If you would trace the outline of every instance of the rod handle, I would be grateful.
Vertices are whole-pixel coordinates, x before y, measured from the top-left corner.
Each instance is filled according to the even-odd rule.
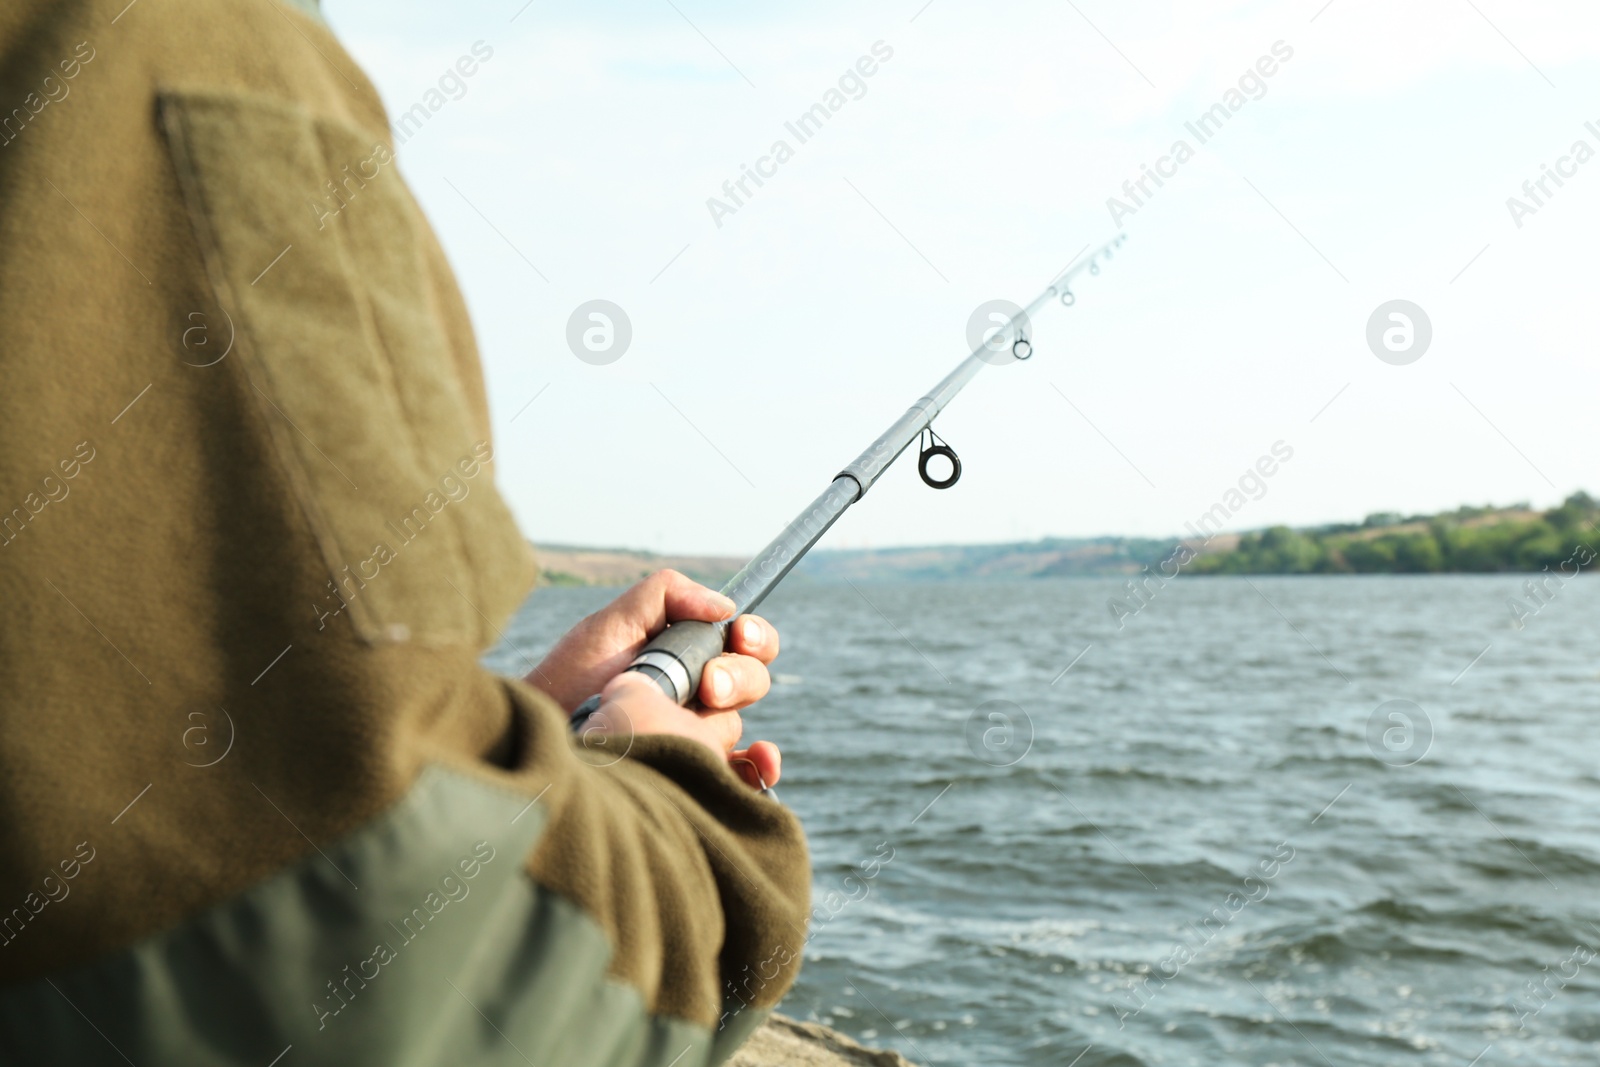
[[[714,623],[685,620],[670,625],[650,641],[625,671],[641,673],[655,683],[669,699],[685,705],[697,694],[705,665],[724,652],[728,630],[728,622]],[[584,701],[573,713],[569,721],[573,732],[581,734],[587,721],[602,705],[601,697],[597,693]],[[778,800],[775,791],[763,784],[760,794]]]
[[[668,697],[683,705],[688,704],[698,692],[704,668],[711,660],[724,653],[729,629],[727,622],[713,623],[695,620],[684,620],[669,625],[648,643],[628,668],[650,676]]]
[[[694,620],[683,620],[670,625],[652,639],[625,670],[640,673],[655,683],[667,697],[680,704],[687,704],[697,694],[705,665],[725,651],[728,623],[711,623]],[[574,712],[571,719],[573,730],[580,730],[589,717],[600,708],[600,698],[598,693],[584,701]]]

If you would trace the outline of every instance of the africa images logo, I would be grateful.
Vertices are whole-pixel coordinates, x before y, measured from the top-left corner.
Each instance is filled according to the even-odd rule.
[[[882,63],[886,63],[895,55],[892,47],[880,39],[871,46],[870,55],[863,55],[837,79],[836,86],[826,90],[820,101],[812,105],[794,120],[785,122],[785,130],[795,139],[796,145],[803,145],[821,131],[824,125],[851,100],[861,100],[868,91],[867,79],[876,74]],[[720,230],[724,217],[735,214],[753,195],[750,182],[758,189],[778,174],[778,168],[794,157],[796,148],[780,137],[771,144],[767,153],[756,159],[754,167],[742,163],[740,175],[723,183],[721,192],[725,198],[708,197],[706,203],[711,219]]]

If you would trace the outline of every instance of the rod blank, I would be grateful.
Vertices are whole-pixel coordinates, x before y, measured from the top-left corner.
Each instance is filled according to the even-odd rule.
[[[992,358],[990,346],[996,340],[1026,341],[1020,324],[1052,300],[1070,293],[1069,284],[1076,275],[1091,268],[1126,238],[1120,235],[1067,268],[1014,317],[982,343],[926,395],[920,398],[854,461],[843,469],[821,495],[725,585],[721,591],[736,603],[736,615],[754,610],[831,526],[852,504],[861,499],[881,475]]]

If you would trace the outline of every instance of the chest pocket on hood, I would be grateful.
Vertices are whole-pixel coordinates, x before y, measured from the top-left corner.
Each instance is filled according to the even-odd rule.
[[[438,295],[443,267],[425,220],[401,179],[389,140],[277,99],[233,93],[167,92],[160,99],[161,120],[217,300],[232,321],[236,341],[230,373],[244,373],[329,566],[328,596],[311,608],[324,626],[345,615],[363,640],[489,644],[494,630],[527,591],[531,554],[491,482],[491,446],[471,404],[461,368],[477,358],[453,345]]]

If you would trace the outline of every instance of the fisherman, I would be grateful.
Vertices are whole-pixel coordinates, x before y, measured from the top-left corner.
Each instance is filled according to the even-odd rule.
[[[532,584],[533,558],[495,489],[486,397],[465,306],[438,243],[393,165],[391,130],[378,96],[307,0],[8,0],[0,9],[0,529],[0,692],[0,1063],[269,1065],[616,1064],[687,1067],[723,1061],[795,980],[809,906],[809,866],[797,819],[756,788],[778,781],[779,752],[766,742],[739,749],[741,710],[764,695],[780,638],[761,618],[741,616],[687,709],[623,666],[668,621],[726,619],[733,603],[673,572],[656,574],[577,626],[519,681],[494,676],[478,664]],[[606,701],[575,738],[567,716],[595,691]]]

